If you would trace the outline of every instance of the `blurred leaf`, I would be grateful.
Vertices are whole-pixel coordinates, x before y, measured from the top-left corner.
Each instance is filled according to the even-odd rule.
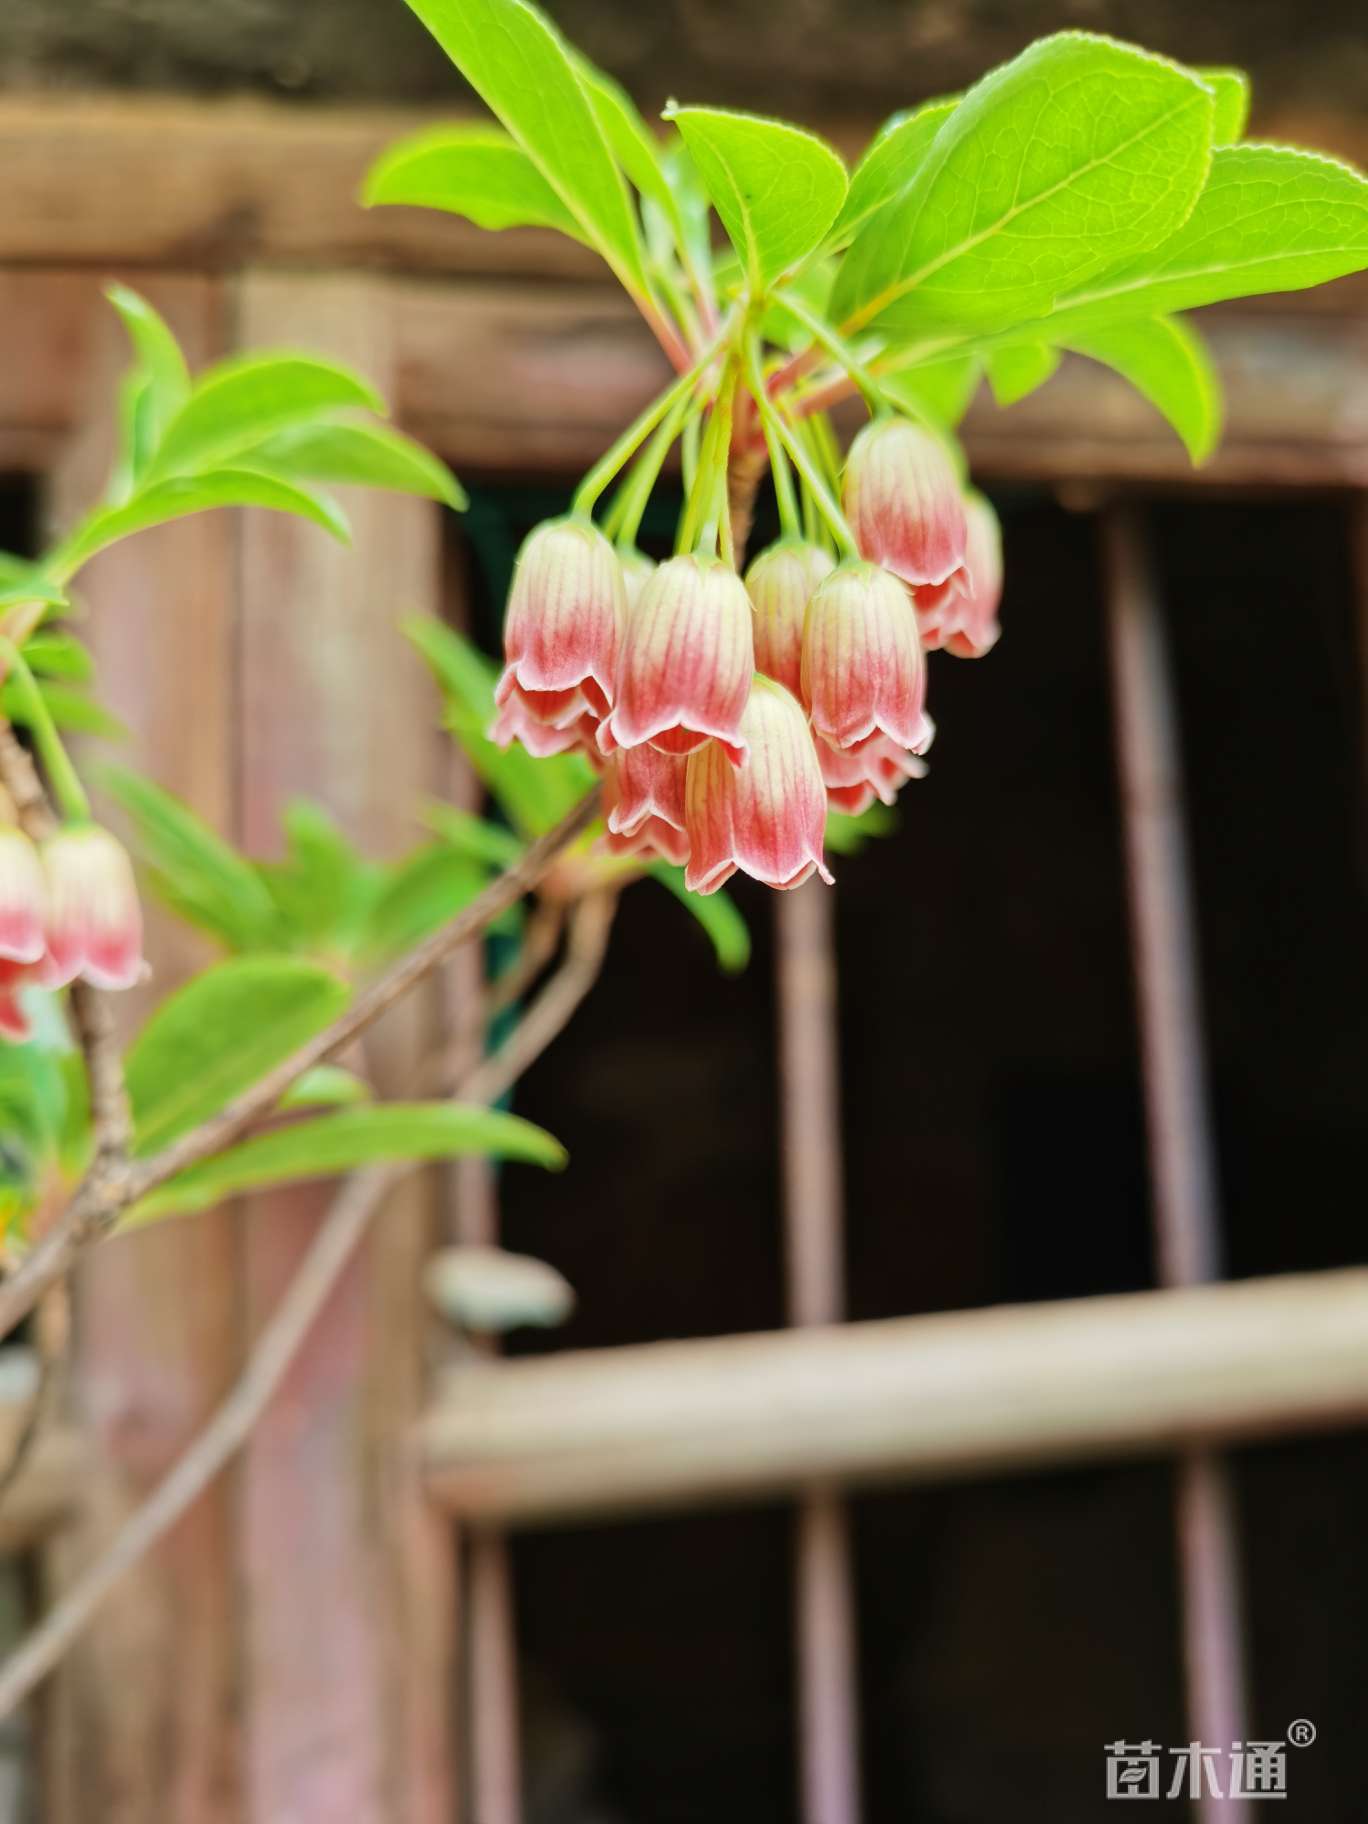
[[[481,818],[471,812],[439,802],[430,802],[423,809],[423,819],[453,850],[495,870],[504,870],[520,860],[524,852],[524,844],[506,827]]]
[[[918,171],[938,131],[958,106],[959,97],[928,101],[916,109],[895,114],[881,127],[853,172],[846,199],[828,237],[833,245],[845,245],[869,219],[900,197]]]
[[[1006,408],[1022,400],[1048,380],[1058,368],[1060,356],[1057,350],[1045,343],[1022,342],[987,350],[985,357],[985,367],[989,383],[998,407]]]
[[[231,459],[273,431],[342,409],[361,408],[386,416],[385,401],[368,382],[340,364],[311,355],[284,352],[236,355],[205,371],[163,435],[152,474],[159,478],[233,465]]]
[[[186,1170],[150,1194],[130,1211],[123,1226],[136,1226],[167,1215],[206,1209],[230,1196],[267,1185],[331,1176],[379,1161],[433,1160],[473,1154],[506,1158],[558,1169],[566,1163],[564,1149],[545,1131],[517,1117],[483,1108],[444,1103],[389,1103],[348,1109],[264,1133]]]
[[[544,177],[629,290],[643,296],[648,291],[637,228],[619,170],[563,41],[549,21],[524,0],[407,0],[409,4],[483,100],[539,168]]]
[[[386,426],[352,422],[296,426],[280,431],[241,454],[242,463],[287,478],[371,486],[434,499],[461,510],[468,504],[464,492],[447,466],[412,439]]]
[[[26,566],[12,566],[7,563],[0,571],[0,611],[16,606],[39,603],[54,609],[65,609],[69,607],[69,600],[63,587],[44,579]]]
[[[345,949],[353,944],[375,894],[381,870],[363,858],[323,808],[308,800],[296,799],[287,806],[282,821],[286,839],[285,861],[256,863],[253,868],[267,890],[291,936],[302,946],[334,942]]]
[[[846,194],[847,175],[837,154],[818,137],[781,121],[709,108],[677,108],[667,111],[682,136],[731,241],[743,261],[752,292],[758,298],[778,276],[818,247],[834,220]]]
[[[180,801],[132,770],[102,768],[99,782],[132,821],[138,848],[153,870],[159,888],[176,909],[236,949],[270,948],[282,936],[276,906],[253,867]]]
[[[282,1111],[313,1107],[352,1105],[370,1100],[373,1094],[370,1084],[354,1073],[339,1066],[326,1064],[313,1067],[300,1076],[282,1098],[277,1106]]]
[[[833,810],[828,813],[826,829],[825,846],[830,853],[845,856],[857,854],[869,839],[890,835],[897,830],[897,813],[892,808],[876,803],[856,818]]]
[[[32,671],[40,677],[50,677],[73,682],[90,682],[94,675],[94,661],[87,647],[68,631],[47,630],[33,635],[23,644],[23,656]]]
[[[47,680],[39,680],[39,693],[52,719],[60,729],[89,734],[113,740],[125,740],[128,732],[123,723],[97,701],[78,689]],[[0,713],[16,725],[28,726],[32,720],[24,689],[11,678],[0,686]]]
[[[476,897],[488,880],[487,869],[438,841],[396,864],[378,891],[360,935],[360,947],[366,954],[382,958],[398,955],[447,922]]]
[[[727,973],[738,973],[746,968],[751,956],[751,941],[747,925],[735,902],[722,890],[703,896],[691,892],[685,887],[683,869],[664,862],[654,862],[648,872],[672,893],[696,919],[712,943],[719,966]]]
[[[1160,317],[1102,325],[1069,338],[1068,347],[1116,370],[1164,416],[1183,442],[1194,465],[1205,462],[1219,440],[1222,418],[1222,395],[1219,377],[1201,336],[1181,319]]]
[[[351,998],[348,984],[319,965],[291,956],[253,956],[229,959],[193,978],[159,1005],[128,1051],[124,1067],[135,1129],[135,1154],[145,1157],[215,1113],[338,1016]]]
[[[367,174],[361,199],[364,205],[407,205],[428,207],[463,216],[484,230],[498,230],[520,226],[546,227],[584,241],[585,232],[526,152],[498,127],[482,122],[428,128],[388,147]]]

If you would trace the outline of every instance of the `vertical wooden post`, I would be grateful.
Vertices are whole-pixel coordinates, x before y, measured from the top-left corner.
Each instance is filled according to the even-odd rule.
[[[1169,1288],[1200,1284],[1219,1276],[1220,1262],[1214,1143],[1208,1103],[1195,918],[1189,874],[1181,760],[1169,652],[1153,575],[1137,513],[1112,507],[1103,521],[1115,724],[1126,846],[1159,1278]],[[1194,1738],[1225,1749],[1245,1738],[1245,1682],[1237,1523],[1226,1464],[1214,1453],[1193,1451],[1177,1459],[1176,1510],[1188,1710]],[[1198,1801],[1199,1814],[1215,1824],[1245,1824],[1247,1801],[1207,1794]]]
[[[829,888],[813,881],[775,899],[789,1322],[798,1325],[839,1323],[844,1311],[843,1208],[833,899]],[[795,1597],[801,1774],[801,1816],[805,1824],[859,1824],[860,1804],[855,1626],[848,1516],[838,1492],[815,1487],[804,1494],[797,1513]]]
[[[56,1732],[49,1757],[46,1819],[66,1824],[239,1824],[236,1744],[236,1630],[234,1621],[231,1483],[227,1478],[205,1493],[165,1542],[120,1588],[62,1670],[51,1700]],[[219,1211],[111,1243],[89,1257],[78,1276],[74,1395],[93,1441],[90,1510],[74,1535],[54,1548],[52,1569],[86,1559],[172,1463],[232,1377],[237,1351],[237,1259],[234,1215]],[[220,829],[231,823],[233,787],[226,679],[230,666],[232,529],[223,515],[205,515],[165,527],[116,547],[96,560],[79,578],[104,697],[128,724],[135,744],[128,755]],[[116,378],[129,356],[115,313],[93,298],[92,418],[52,479],[52,508],[66,523],[99,493],[111,453]],[[220,353],[222,297],[218,284],[201,276],[140,280],[198,365]],[[149,987],[119,999],[118,1018],[127,1035],[157,999],[210,957],[209,947],[183,925],[149,906],[149,948],[159,967]]]
[[[430,1187],[416,1180],[395,1193],[252,1442],[245,1465],[241,1578],[245,1612],[244,1724],[251,1824],[449,1824],[452,1810],[448,1749],[454,1597],[449,1530],[424,1503],[407,1444],[421,1394],[422,1340],[419,1270],[434,1219]],[[238,729],[244,841],[257,852],[276,848],[280,813],[292,794],[315,794],[367,848],[395,853],[415,838],[410,808],[439,779],[437,707],[423,668],[397,628],[402,613],[438,603],[440,550],[438,509],[427,503],[371,494],[349,497],[356,548],[344,552],[311,526],[258,513],[241,524]],[[238,326],[244,344],[304,346],[350,360],[392,397],[396,366],[385,282],[366,278],[251,275],[242,282]],[[316,1223],[324,1198],[307,1190],[254,1198],[244,1238],[249,1326],[255,1326],[279,1295]],[[431,1041],[427,1008],[406,1003],[378,1028],[367,1058],[390,1089],[402,1081]]]

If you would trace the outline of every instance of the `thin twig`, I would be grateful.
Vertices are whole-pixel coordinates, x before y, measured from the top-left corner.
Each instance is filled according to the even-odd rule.
[[[409,1160],[368,1168],[353,1175],[337,1195],[290,1283],[256,1343],[238,1381],[186,1451],[100,1555],[0,1667],[0,1717],[8,1716],[58,1663],[120,1580],[175,1524],[246,1441],[278,1388],[389,1191],[420,1164]],[[611,894],[594,894],[577,908],[565,957],[506,1043],[456,1087],[462,1101],[491,1103],[503,1095],[524,1069],[558,1036],[591,988],[603,962],[615,901]]]
[[[38,1362],[38,1380],[9,1457],[0,1472],[0,1507],[27,1464],[51,1413],[56,1409],[66,1376],[71,1336],[71,1308],[70,1287],[65,1281],[52,1287],[40,1302],[35,1313],[36,1351]]]
[[[10,1279],[0,1284],[0,1338],[9,1332],[28,1312],[48,1285],[69,1271],[79,1253],[110,1230],[123,1210],[184,1168],[226,1147],[274,1105],[299,1076],[351,1042],[461,945],[477,935],[542,879],[562,850],[586,828],[599,809],[599,788],[595,786],[554,829],[543,836],[449,923],[423,941],[357,997],[335,1022],[306,1042],[223,1109],[149,1159],[134,1162],[97,1156],[57,1223],[44,1235]]]

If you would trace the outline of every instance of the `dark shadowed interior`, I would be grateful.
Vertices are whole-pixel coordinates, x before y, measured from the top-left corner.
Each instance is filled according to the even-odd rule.
[[[1004,641],[984,664],[934,660],[931,704],[940,726],[929,780],[902,796],[898,831],[837,864],[850,1316],[864,1318],[1138,1288],[1152,1283],[1144,1138],[1095,523],[1034,493],[1000,493],[1008,562]],[[1319,500],[1155,503],[1150,514],[1179,682],[1229,1269],[1236,1276],[1333,1266],[1362,1258],[1360,1184],[1368,1164],[1368,970],[1357,644],[1345,506]],[[1169,1468],[1158,1462],[862,1495],[854,1502],[868,1814],[976,1824],[1094,1816],[1111,1739],[1184,1740]],[[518,1109],[555,1127],[577,1160],[573,1188],[513,1172],[502,1190],[505,1243],[555,1262],[576,1286],[580,1306],[565,1332],[515,1339],[515,1349],[582,1347],[775,1326],[783,1312],[776,1090],[767,1065],[773,1008],[766,898],[741,887],[756,954],[742,978],[720,976],[704,939],[671,897],[647,884],[626,896],[607,973],[566,1044],[553,1049],[520,1084]],[[789,1513],[776,1507],[528,1533],[514,1547],[535,1818],[779,1824],[794,1817]],[[1355,1816],[1368,1791],[1354,1744],[1368,1633],[1368,1441],[1335,1437],[1243,1450],[1238,1465],[1257,1732],[1273,1738],[1310,1716],[1321,1737],[1290,1774],[1297,1817]],[[485,641],[519,533],[553,502],[529,491],[485,489],[466,531]]]

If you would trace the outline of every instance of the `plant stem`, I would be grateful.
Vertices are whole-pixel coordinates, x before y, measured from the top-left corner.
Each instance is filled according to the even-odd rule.
[[[8,639],[0,638],[0,658],[16,685],[46,772],[65,819],[69,821],[90,821],[91,813],[89,799],[67,754],[47,705],[28,665],[16,645]]]
[[[671,447],[678,436],[689,401],[683,397],[661,423],[620,489],[605,524],[605,530],[621,544],[634,544],[650,496]]]
[[[854,381],[872,415],[889,410],[889,402],[877,380],[840,335],[817,313],[796,297],[785,294],[782,300],[783,307],[807,329],[814,339]]]
[[[750,379],[763,422],[784,448],[831,531],[839,552],[846,556],[858,557],[859,553],[854,537],[826,483],[801,440],[787,423],[782,413],[768,396],[759,362],[758,348],[752,348],[753,362]]]
[[[748,334],[745,348],[747,377],[752,396],[756,401],[773,476],[777,508],[782,530],[787,535],[798,535],[802,529],[800,515],[789,461],[777,434],[765,402],[765,384],[759,332],[752,329]]]
[[[655,399],[626,430],[584,478],[574,496],[573,509],[576,513],[591,514],[602,493],[642,443],[679,401],[687,398],[718,353],[725,340],[725,335],[719,337],[690,369]]]
[[[720,488],[724,487],[729,451],[733,381],[733,358],[729,356],[719,383],[718,392],[708,419],[696,471],[689,491],[676,540],[676,551],[680,554],[695,550],[706,538],[716,550],[718,517],[717,498]],[[719,437],[725,415],[726,442]]]

